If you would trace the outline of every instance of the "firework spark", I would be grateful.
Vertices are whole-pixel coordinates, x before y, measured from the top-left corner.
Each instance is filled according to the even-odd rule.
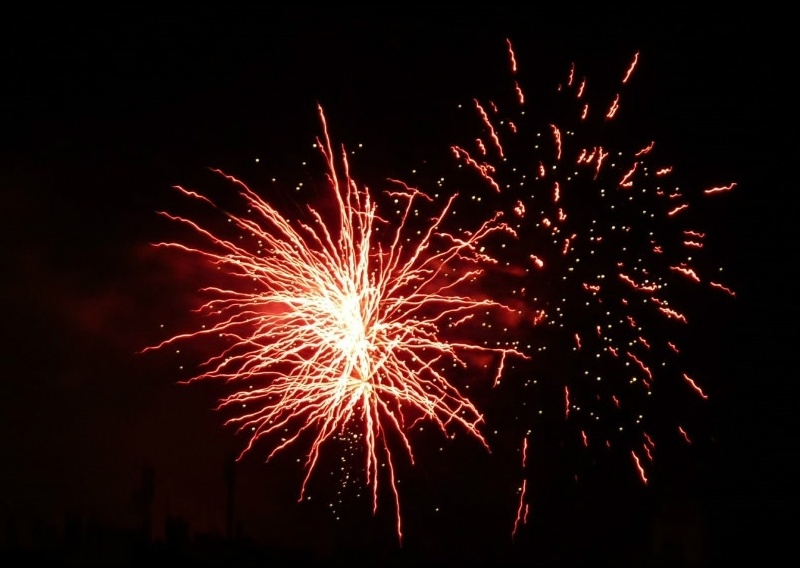
[[[508,41],[511,75],[507,92],[492,100],[472,99],[460,121],[480,131],[466,142],[452,145],[451,151],[460,169],[484,185],[487,197],[512,220],[514,240],[494,249],[503,271],[506,299],[523,300],[532,338],[539,346],[529,351],[534,365],[551,353],[570,368],[556,380],[561,409],[543,409],[562,413],[582,447],[607,449],[616,444],[634,445],[629,454],[641,482],[647,483],[646,469],[654,454],[652,431],[661,427],[648,421],[642,410],[651,394],[660,388],[704,401],[709,398],[701,384],[684,371],[677,339],[690,317],[680,304],[694,286],[735,297],[735,293],[702,268],[700,256],[707,240],[702,218],[689,212],[697,198],[711,198],[734,189],[735,182],[685,191],[672,182],[675,172],[654,141],[613,129],[625,110],[626,90],[641,62],[639,52],[620,71],[620,80],[610,92],[599,89],[601,100],[592,102],[591,85],[573,65],[556,91],[556,110],[529,107],[531,98],[517,80],[519,61]],[[524,483],[512,534],[524,523]],[[682,425],[664,431],[688,443],[690,437]],[[527,448],[530,425],[525,425],[524,442]]]
[[[402,538],[396,459],[398,452],[415,462],[409,431],[420,422],[433,422],[446,437],[459,429],[489,448],[480,430],[482,414],[451,380],[452,367],[468,368],[476,360],[494,360],[498,380],[506,356],[524,356],[516,347],[465,340],[464,330],[495,311],[514,311],[488,298],[476,299],[466,291],[495,260],[480,245],[489,235],[514,232],[497,213],[470,230],[445,231],[456,194],[448,196],[420,230],[411,231],[436,199],[396,179],[385,193],[398,215],[393,224],[381,216],[370,192],[353,180],[344,147],[336,160],[322,108],[318,108],[324,136],[315,145],[324,157],[328,182],[335,204],[331,213],[308,205],[306,218],[292,222],[238,179],[223,174],[236,188],[251,214],[242,217],[227,212],[228,220],[247,238],[235,242],[186,218],[163,213],[167,218],[188,225],[206,243],[198,247],[167,241],[156,245],[195,255],[207,263],[209,274],[223,272],[231,285],[203,288],[209,299],[198,310],[208,318],[202,329],[172,337],[148,349],[160,349],[177,342],[207,338],[218,348],[189,382],[210,379],[226,381],[234,391],[220,401],[219,408],[232,407],[239,412],[227,421],[250,434],[242,456],[261,440],[271,445],[267,460],[292,445],[308,444],[301,500],[326,443],[349,435],[363,447],[365,480],[371,488],[373,514],[377,511],[379,478],[385,475],[394,497],[397,535]],[[201,194],[177,186],[179,192],[215,208],[214,202]]]

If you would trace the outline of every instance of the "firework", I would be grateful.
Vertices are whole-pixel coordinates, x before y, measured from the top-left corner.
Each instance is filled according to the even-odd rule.
[[[613,89],[592,91],[591,84],[573,64],[554,92],[555,109],[532,106],[518,79],[517,58],[509,40],[508,49],[511,71],[508,90],[493,100],[474,100],[461,107],[459,122],[478,134],[450,148],[459,168],[485,188],[481,195],[506,214],[515,236],[493,247],[499,262],[496,267],[504,285],[496,287],[498,300],[524,306],[532,376],[551,372],[546,382],[558,398],[537,397],[523,412],[538,404],[542,413],[560,412],[580,447],[605,449],[623,444],[641,482],[648,484],[647,468],[655,453],[654,430],[665,430],[644,414],[649,397],[660,389],[702,402],[708,399],[702,380],[684,366],[679,338],[690,318],[680,302],[700,288],[732,297],[736,294],[700,263],[706,239],[702,218],[692,214],[690,206],[700,199],[712,199],[735,188],[735,182],[684,190],[676,185],[674,169],[653,140],[615,128],[639,62],[639,52],[621,69]],[[527,520],[526,484],[523,478],[512,535]],[[523,424],[522,469],[528,457],[529,418],[519,415]],[[673,438],[691,443],[686,428],[677,423],[665,431]],[[554,377],[550,370],[555,360],[565,371]],[[541,400],[557,400],[557,406],[541,409]],[[526,387],[538,380],[521,378]]]
[[[417,423],[433,422],[447,438],[459,429],[489,448],[480,430],[483,415],[452,380],[452,367],[466,368],[488,358],[496,363],[496,381],[508,355],[525,357],[517,348],[470,341],[465,330],[493,312],[512,310],[488,298],[474,299],[469,286],[495,261],[480,244],[491,235],[511,231],[498,213],[467,230],[445,231],[456,195],[451,195],[437,205],[436,198],[395,179],[383,195],[392,206],[396,219],[385,218],[370,193],[352,178],[345,148],[334,153],[321,106],[318,110],[324,136],[314,144],[325,160],[327,181],[334,206],[326,210],[309,205],[305,217],[295,220],[286,217],[240,181],[221,172],[237,190],[249,213],[245,215],[226,214],[240,238],[228,238],[189,219],[163,212],[166,217],[189,226],[205,243],[197,246],[167,241],[156,245],[199,257],[216,280],[220,272],[229,284],[202,288],[208,299],[198,310],[206,317],[203,328],[175,336],[147,349],[160,349],[181,341],[207,339],[214,352],[189,381],[224,380],[232,391],[218,406],[236,410],[228,422],[250,435],[242,456],[261,440],[270,447],[267,460],[288,447],[303,443],[308,450],[300,499],[327,443],[339,439],[356,440],[363,450],[365,481],[372,490],[372,512],[377,510],[379,481],[384,475],[395,499],[397,537],[402,538],[396,460],[398,452],[415,461],[409,432]],[[199,193],[176,186],[182,194],[216,208],[213,201]],[[436,212],[428,217],[424,212],[433,207]]]

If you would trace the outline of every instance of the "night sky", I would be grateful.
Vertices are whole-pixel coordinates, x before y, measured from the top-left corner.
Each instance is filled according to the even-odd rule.
[[[151,540],[160,543],[186,527],[188,540],[227,536],[271,552],[380,562],[403,558],[454,563],[477,559],[624,562],[685,559],[765,558],[785,549],[791,500],[784,494],[792,475],[788,404],[796,390],[789,366],[792,304],[788,302],[794,221],[790,218],[797,146],[790,97],[796,85],[783,17],[730,8],[712,15],[672,9],[590,11],[485,9],[474,11],[397,8],[379,9],[166,10],[124,9],[88,13],[63,9],[4,17],[0,27],[0,154],[3,362],[0,408],[0,549],[9,554],[62,553],[69,535],[122,561],[131,548],[108,535],[127,534],[143,526],[147,471],[153,475]],[[189,325],[201,272],[153,249],[150,243],[176,238],[176,228],[156,212],[192,213],[170,187],[221,188],[210,167],[244,178],[257,191],[324,174],[312,145],[320,129],[316,107],[323,105],[333,138],[349,147],[363,143],[365,159],[354,168],[370,182],[403,177],[421,162],[451,170],[449,145],[464,129],[452,120],[454,105],[494,94],[508,74],[506,38],[512,39],[520,66],[538,69],[527,76],[529,89],[555,85],[573,61],[598,75],[618,72],[639,51],[637,98],[627,102],[641,119],[631,128],[664,143],[688,180],[737,183],[737,187],[704,213],[736,300],[708,304],[688,299],[698,317],[685,335],[709,387],[706,407],[667,399],[659,411],[700,409],[692,418],[701,439],[691,446],[675,446],[653,465],[651,485],[641,485],[630,462],[610,453],[590,461],[558,420],[536,425],[537,466],[527,475],[532,520],[511,540],[517,501],[519,436],[499,435],[492,455],[476,444],[423,441],[402,496],[405,538],[399,550],[390,498],[373,518],[366,498],[330,498],[337,485],[323,468],[311,502],[296,503],[302,479],[299,448],[266,464],[258,449],[230,468],[245,442],[213,409],[225,386],[208,383],[178,385],[189,376],[193,352],[138,352]],[[293,213],[300,209],[290,192],[263,195]],[[500,417],[512,401],[487,398],[484,405]],[[226,514],[231,486],[235,488],[232,526]]]

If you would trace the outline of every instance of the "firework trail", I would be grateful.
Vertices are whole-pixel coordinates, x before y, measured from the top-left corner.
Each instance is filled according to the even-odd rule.
[[[434,198],[400,181],[388,180],[392,188],[384,192],[398,217],[391,222],[381,216],[370,192],[353,180],[344,147],[336,160],[322,107],[318,108],[324,137],[315,144],[325,160],[327,179],[335,206],[327,212],[309,205],[305,219],[289,220],[238,179],[222,174],[235,186],[249,213],[245,216],[225,214],[242,235],[227,239],[187,218],[161,213],[191,228],[205,243],[199,247],[168,241],[156,245],[199,257],[207,264],[209,275],[222,271],[230,285],[205,287],[202,291],[209,299],[198,310],[206,316],[204,328],[170,338],[148,349],[160,349],[180,341],[207,339],[216,351],[188,382],[212,379],[225,381],[233,392],[221,400],[219,408],[231,407],[238,412],[227,421],[250,435],[242,456],[262,440],[271,447],[267,459],[298,443],[308,448],[300,500],[327,442],[355,438],[363,448],[365,483],[372,488],[372,513],[377,511],[379,480],[385,474],[394,497],[397,535],[402,539],[396,460],[398,452],[415,461],[409,431],[420,422],[432,422],[448,437],[459,429],[489,448],[480,430],[482,414],[449,377],[453,367],[477,369],[474,361],[494,361],[498,379],[507,355],[526,357],[514,347],[469,341],[466,330],[492,313],[511,310],[489,298],[475,299],[468,289],[495,260],[482,250],[481,242],[494,234],[512,231],[496,214],[468,230],[449,232],[442,228],[451,213],[455,193],[437,206]],[[211,200],[196,192],[177,187],[182,194],[216,208]],[[426,207],[436,207],[436,213],[426,219]],[[385,461],[387,474],[379,466]]]
[[[510,88],[493,100],[475,100],[461,107],[460,122],[479,134],[450,148],[462,174],[483,184],[482,198],[507,214],[514,236],[493,245],[502,284],[497,286],[495,299],[524,306],[532,367],[541,374],[541,361],[552,358],[568,370],[556,379],[560,395],[559,411],[579,446],[604,451],[613,446],[627,445],[626,453],[640,480],[647,485],[647,469],[655,453],[654,431],[663,427],[648,421],[644,411],[651,394],[660,390],[705,401],[708,397],[701,380],[683,366],[679,336],[690,320],[681,303],[695,286],[733,297],[735,293],[700,263],[706,237],[702,220],[689,209],[698,199],[714,199],[736,187],[734,182],[685,191],[677,186],[673,170],[653,140],[633,137],[615,126],[625,107],[623,103],[639,62],[639,53],[621,70],[613,90],[594,90],[573,64],[554,94],[555,111],[531,104],[518,79],[517,59],[509,40]],[[523,478],[512,536],[527,519],[526,484]],[[678,423],[666,433],[690,444],[686,429]],[[527,455],[530,427],[523,429],[522,464],[536,457]]]

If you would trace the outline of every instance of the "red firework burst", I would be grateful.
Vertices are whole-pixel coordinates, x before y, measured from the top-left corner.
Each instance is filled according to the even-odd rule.
[[[492,357],[497,363],[495,381],[502,372],[507,355],[525,357],[516,347],[465,340],[459,331],[496,310],[514,311],[492,299],[475,299],[466,290],[495,261],[480,244],[490,235],[512,231],[496,214],[470,230],[448,232],[444,227],[456,195],[447,198],[420,230],[410,231],[436,199],[402,182],[389,179],[392,188],[384,192],[395,208],[397,219],[393,224],[381,216],[370,192],[353,180],[344,147],[336,160],[322,109],[318,108],[324,137],[315,144],[322,154],[335,207],[327,214],[309,205],[305,219],[291,221],[235,177],[227,176],[251,213],[243,217],[228,213],[228,219],[247,239],[229,239],[186,218],[163,213],[167,218],[190,226],[206,243],[197,247],[169,241],[155,244],[200,257],[214,276],[222,271],[231,285],[202,288],[209,298],[198,310],[207,317],[203,328],[175,336],[147,349],[158,349],[181,341],[208,338],[221,347],[201,365],[201,371],[187,382],[213,379],[228,382],[233,392],[220,401],[220,408],[231,407],[239,411],[226,422],[250,433],[243,455],[261,439],[271,447],[267,460],[292,445],[307,443],[306,473],[300,492],[301,500],[326,443],[346,433],[356,436],[364,450],[366,483],[371,487],[373,513],[378,509],[379,465],[385,458],[389,486],[395,499],[397,538],[402,538],[395,450],[400,447],[412,464],[415,458],[408,431],[421,421],[434,423],[446,437],[459,429],[489,448],[479,428],[482,414],[447,375],[453,366],[465,368],[476,358]],[[177,187],[182,194],[216,208],[213,201],[197,192]]]
[[[703,402],[709,397],[680,358],[680,342],[674,338],[690,320],[681,306],[692,287],[703,287],[735,297],[735,293],[699,263],[707,237],[702,216],[692,215],[689,206],[699,199],[714,198],[735,188],[736,182],[685,191],[674,182],[674,170],[654,142],[613,128],[621,112],[627,87],[639,63],[639,52],[620,72],[620,80],[609,93],[591,90],[574,65],[556,90],[557,106],[553,114],[531,106],[517,78],[517,60],[510,41],[511,88],[493,100],[472,100],[468,117],[460,120],[479,129],[479,135],[451,148],[458,165],[481,183],[498,210],[507,212],[514,240],[497,248],[505,286],[497,286],[498,293],[523,304],[536,346],[528,352],[532,360],[541,362],[549,343],[555,346],[556,357],[569,362],[569,371],[558,377],[561,415],[571,424],[580,447],[603,449],[627,444],[626,454],[644,485],[648,482],[647,467],[655,452],[653,429],[664,431],[661,424],[648,423],[643,411],[648,397],[659,389],[696,396]],[[527,520],[526,484],[523,479],[512,535]],[[675,439],[691,444],[686,428],[679,424],[665,431]],[[523,470],[529,457],[527,426],[521,448]]]

